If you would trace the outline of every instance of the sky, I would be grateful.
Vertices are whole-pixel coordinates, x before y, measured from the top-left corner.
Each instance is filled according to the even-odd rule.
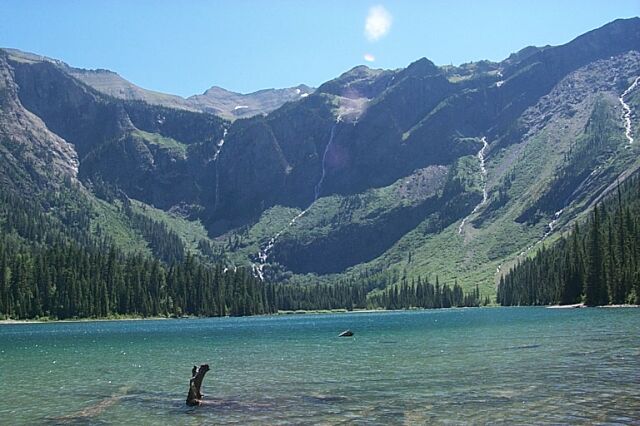
[[[458,64],[484,59],[498,61],[528,45],[558,45],[618,18],[640,16],[640,0],[463,0],[366,1],[360,0],[155,0],[0,0],[0,47],[10,47],[59,59],[75,67],[110,69],[143,88],[185,96],[199,94],[214,85],[242,93],[268,88],[290,87],[303,83],[315,87],[358,65],[391,69],[403,67],[424,56],[438,65]]]

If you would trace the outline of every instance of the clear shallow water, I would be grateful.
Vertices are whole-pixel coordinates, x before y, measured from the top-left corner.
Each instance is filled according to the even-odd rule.
[[[0,424],[9,424],[277,424],[392,424],[457,423],[634,423],[640,419],[640,308],[604,309],[485,308],[477,309],[240,318],[1,325],[0,330]],[[203,382],[206,405],[189,409],[184,405],[192,365],[207,362],[212,368]],[[348,328],[355,332],[354,338],[336,338],[339,332]]]

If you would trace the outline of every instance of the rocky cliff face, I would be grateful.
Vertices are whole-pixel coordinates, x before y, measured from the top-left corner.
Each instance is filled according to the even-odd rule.
[[[303,281],[370,274],[401,265],[407,274],[434,273],[466,283],[478,279],[489,289],[497,269],[576,219],[621,176],[626,176],[637,168],[637,146],[626,142],[620,97],[640,73],[640,19],[619,20],[558,47],[526,48],[499,63],[485,61],[454,67],[439,67],[422,58],[402,70],[388,71],[357,67],[313,90],[304,87],[239,96],[218,88],[183,103],[178,98],[148,95],[110,76],[109,84],[87,71],[80,72],[56,61],[6,52],[0,56],[3,82],[2,153],[14,172],[3,172],[5,181],[21,174],[43,176],[38,167],[49,167],[88,184],[103,182],[136,199],[166,211],[186,211],[208,229],[211,245],[221,252],[230,264],[271,263],[276,278]],[[22,143],[33,145],[30,156],[53,158],[45,164],[20,155],[6,136],[22,132]],[[633,130],[637,130],[637,90],[626,94]],[[242,101],[261,113],[246,119],[229,106],[243,106]]]
[[[64,179],[76,180],[78,172],[78,158],[75,150],[71,144],[50,130],[38,116],[24,107],[17,96],[18,88],[13,67],[9,65],[7,55],[0,51],[0,175],[4,186],[16,188],[26,194],[32,193],[41,188],[54,188]]]
[[[79,174],[83,180],[93,180],[97,177],[119,187],[132,197],[167,209],[180,202],[197,202],[204,192],[197,187],[200,179],[209,179],[206,165],[211,161],[224,130],[224,121],[216,116],[189,111],[148,104],[138,101],[124,101],[106,96],[70,76],[62,66],[49,62],[27,63],[9,60],[13,70],[16,89],[16,100],[41,119],[49,129],[72,144],[80,159]]]

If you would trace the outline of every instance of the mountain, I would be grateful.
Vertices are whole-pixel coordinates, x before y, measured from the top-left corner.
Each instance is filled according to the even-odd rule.
[[[3,186],[26,192],[35,187],[50,188],[55,188],[55,180],[48,179],[48,175],[73,179],[77,178],[78,168],[78,156],[73,146],[48,129],[44,122],[36,115],[24,108],[17,95],[19,89],[14,80],[6,58],[0,55],[0,141],[0,161],[3,166],[0,170]]]
[[[33,64],[46,62],[55,65],[62,71],[79,81],[101,93],[117,99],[132,101],[141,101],[151,105],[163,106],[168,108],[211,113],[230,120],[266,114],[280,107],[285,103],[301,99],[312,93],[314,89],[303,84],[291,88],[277,89],[266,89],[246,94],[237,93],[215,86],[209,89],[200,95],[195,95],[186,99],[179,96],[157,92],[141,88],[123,78],[115,72],[103,69],[91,70],[72,67],[62,61],[14,49],[4,49],[11,59],[16,62]]]
[[[286,103],[302,99],[312,93],[313,89],[305,85],[299,85],[295,87],[282,89],[266,89],[247,94],[243,94],[232,92],[216,86],[210,88],[201,95],[195,95],[188,98],[187,101],[202,111],[212,113],[231,120],[238,118],[247,118],[257,115],[268,114]]]
[[[640,18],[615,21],[560,46],[527,47],[500,62],[483,61],[441,68],[424,57],[399,70],[378,70],[359,65],[314,90],[305,86],[240,95],[216,87],[188,99],[142,90],[111,72],[78,70],[58,61],[7,49],[0,51],[1,107],[0,124],[2,175],[5,188],[50,203],[57,188],[67,188],[70,200],[48,214],[59,215],[74,208],[88,210],[89,229],[125,250],[161,257],[141,224],[150,219],[176,234],[187,253],[232,267],[251,266],[258,277],[295,286],[313,283],[364,283],[371,297],[405,280],[429,276],[470,291],[478,285],[483,295],[495,295],[495,285],[507,267],[553,239],[586,215],[594,204],[640,167],[638,142],[629,143],[638,130],[640,58]],[[145,219],[133,220],[131,211]]]

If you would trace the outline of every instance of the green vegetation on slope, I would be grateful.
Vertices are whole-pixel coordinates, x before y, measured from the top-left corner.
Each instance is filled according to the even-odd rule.
[[[122,212],[122,202],[117,202],[109,203],[98,198],[90,197],[91,207],[88,211],[92,213],[91,218],[91,228],[90,232],[100,238],[108,238],[115,246],[124,251],[130,253],[141,253],[147,255],[151,255],[151,251],[148,246],[148,242],[144,238],[141,233],[134,230],[126,217]]]
[[[22,319],[45,317],[57,319],[72,318],[99,318],[119,316],[168,316],[195,315],[202,316],[247,315],[273,313],[279,310],[355,308],[377,308],[477,306],[479,294],[464,295],[460,287],[435,286],[419,280],[411,297],[405,285],[399,295],[391,291],[388,301],[382,294],[371,300],[367,296],[372,287],[366,289],[362,284],[344,282],[333,285],[298,286],[261,283],[244,269],[228,270],[221,265],[210,266],[189,255],[168,265],[143,254],[128,254],[103,241],[98,243],[84,233],[84,239],[67,236],[67,228],[54,217],[41,213],[41,206],[21,200],[10,193],[0,192],[0,309],[0,317]],[[140,229],[145,234],[151,230],[163,235],[167,229],[157,230],[157,225],[136,216],[132,222],[141,222]]]
[[[538,132],[517,143],[489,152],[487,161],[489,200],[465,225],[462,233],[458,232],[463,214],[472,210],[482,197],[479,161],[473,156],[462,157],[449,169],[445,186],[438,186],[437,194],[456,193],[462,195],[435,211],[424,214],[411,230],[401,235],[380,254],[336,273],[290,273],[291,256],[309,251],[315,262],[323,262],[327,250],[313,250],[323,241],[339,241],[351,250],[360,250],[354,239],[335,240],[355,227],[372,224],[371,234],[381,233],[393,209],[406,209],[428,198],[431,193],[422,193],[419,199],[403,198],[403,182],[418,180],[412,175],[384,188],[372,189],[360,194],[345,196],[334,195],[318,199],[305,214],[288,228],[288,222],[301,212],[296,209],[289,210],[276,206],[266,212],[256,224],[227,236],[227,240],[240,241],[238,245],[227,244],[228,255],[237,264],[246,264],[247,259],[254,259],[260,245],[283,229],[270,258],[272,279],[299,285],[335,282],[345,279],[357,280],[394,270],[397,278],[385,283],[391,287],[399,285],[401,279],[415,280],[419,277],[438,277],[444,282],[458,282],[466,292],[478,286],[483,295],[495,295],[497,280],[510,263],[534,253],[531,249],[546,235],[555,212],[564,209],[553,230],[559,230],[587,210],[591,199],[584,194],[599,194],[617,174],[633,163],[636,149],[625,146],[614,99],[610,97],[594,97],[586,108],[587,115],[559,115],[547,120]],[[590,189],[573,198],[560,196],[559,182],[568,175],[576,176],[561,192],[568,193],[587,184]],[[546,244],[556,240],[557,233],[545,237]],[[584,174],[594,164],[599,166],[595,172]],[[560,202],[548,197],[552,192]]]
[[[640,303],[640,263],[638,259],[640,246],[640,178],[636,178],[626,183],[593,210],[587,222],[581,225],[577,224],[571,232],[549,248],[542,247],[534,257],[520,262],[501,279],[498,291],[498,302],[505,305],[571,304],[581,302],[592,306],[605,304]]]
[[[163,136],[157,133],[150,133],[145,131],[139,130],[134,130],[132,133],[133,136],[141,138],[150,144],[158,146],[179,155],[185,159],[187,152],[187,145],[169,137]]]

